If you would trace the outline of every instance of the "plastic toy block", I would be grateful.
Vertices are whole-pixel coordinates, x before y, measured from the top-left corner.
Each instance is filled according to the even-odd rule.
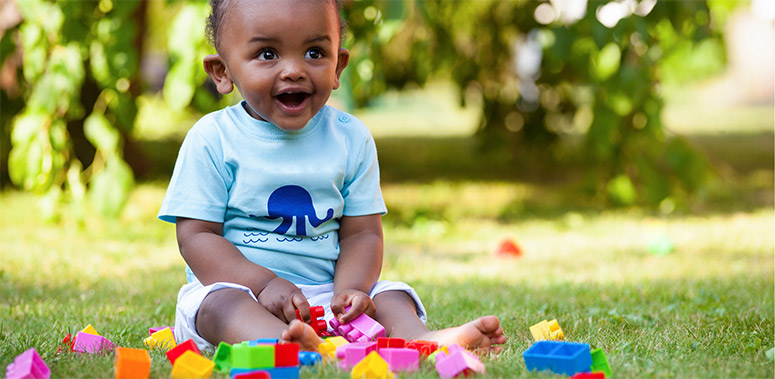
[[[261,369],[274,367],[275,359],[275,345],[261,345],[249,346],[248,342],[242,342],[242,343],[232,345],[231,356],[231,364],[232,370],[236,368],[241,369]]]
[[[497,248],[496,253],[497,255],[502,256],[518,257],[522,255],[522,249],[511,239],[503,239]]]
[[[380,337],[386,337],[385,331],[384,327],[366,314],[361,314],[349,323],[342,325],[339,322],[335,317],[328,322],[334,330],[334,334],[341,336],[351,342],[361,342],[374,341]],[[348,306],[345,310],[349,310]]]
[[[214,370],[220,373],[228,373],[231,368],[231,354],[232,346],[224,342],[220,342],[213,356],[213,360],[215,365]]]
[[[564,340],[564,335],[556,319],[555,319],[548,322],[544,320],[530,327],[530,331],[535,341],[546,340]]]
[[[73,349],[77,352],[82,352],[94,354],[107,351],[111,351],[115,348],[115,344],[111,341],[101,336],[91,334],[82,332],[79,332],[76,337]]]
[[[182,355],[186,351],[192,351],[200,355],[201,353],[197,346],[193,340],[194,339],[190,339],[178,345],[174,348],[166,352],[166,354],[170,362],[173,366],[176,359]]]
[[[299,379],[299,366],[291,366],[289,367],[279,367],[260,369],[245,369],[235,368],[231,369],[230,374],[231,378],[235,378],[239,375],[260,372],[262,371],[268,373],[272,379]]]
[[[322,361],[322,357],[320,353],[314,352],[304,351],[298,353],[298,358],[300,365],[307,366],[313,366],[317,363]]]
[[[388,348],[405,348],[406,342],[404,339],[398,338],[379,337],[377,340],[377,349]]]
[[[394,372],[402,371],[405,372],[415,372],[419,367],[419,360],[420,354],[418,350],[405,348],[391,348],[387,347],[378,350],[378,352],[388,364],[390,370]]]
[[[603,372],[606,377],[611,377],[612,373],[605,354],[601,348],[591,349],[590,355],[591,353],[592,363],[590,369],[593,373],[598,372]]]
[[[234,379],[271,379],[271,376],[268,371],[264,370],[261,370],[257,371],[253,371],[234,375]]]
[[[318,351],[324,359],[328,360],[332,360],[336,359],[336,351],[338,347],[348,344],[349,342],[342,337],[338,336],[334,337],[326,338],[323,343],[318,346]]]
[[[258,339],[256,340],[248,341],[249,346],[264,345],[268,344],[270,345],[274,345],[278,343],[280,341],[277,339]]]
[[[353,368],[351,374],[351,378],[363,378],[386,379],[391,379],[394,375],[390,370],[386,361],[375,351],[370,353],[356,365]]]
[[[69,333],[68,332],[62,342],[63,345],[59,345],[57,349],[57,353],[59,353],[64,349],[66,349],[70,351],[74,351],[74,348],[75,338]]]
[[[436,357],[435,367],[441,378],[452,378],[461,375],[468,376],[475,373],[482,374],[485,372],[485,367],[477,357],[458,345],[450,345],[448,348],[449,353],[440,352]]]
[[[95,328],[90,324],[88,324],[81,332],[94,335],[99,336],[99,335]]]
[[[49,379],[51,375],[50,369],[48,367],[34,348],[30,348],[16,357],[12,363],[7,366],[5,375],[6,379]]]
[[[281,344],[274,345],[275,350],[274,367],[278,367],[299,366],[299,352],[300,346],[295,343],[285,343]]]
[[[339,366],[344,369],[348,370],[352,368],[372,352],[375,352],[377,347],[376,342],[354,342],[337,348],[336,353],[337,357],[339,360]]]
[[[436,355],[437,355],[442,352],[449,354],[449,352],[447,346],[441,346],[440,348],[428,355],[427,360],[430,363],[435,367],[436,359]]]
[[[173,334],[174,336],[174,327],[170,326],[162,326],[160,327],[153,327],[149,328],[149,336],[153,335],[153,334],[166,328],[169,328],[170,330]]]
[[[407,342],[405,347],[417,350],[425,357],[426,357],[438,349],[438,343],[433,341],[411,340]]]
[[[174,336],[170,328],[165,328],[152,334],[151,336],[147,337],[143,340],[146,346],[152,349],[157,349],[169,350],[177,346]]]
[[[210,378],[214,367],[214,362],[190,350],[184,352],[181,356],[176,359],[171,373],[172,379]]]
[[[580,372],[589,372],[592,364],[589,344],[582,343],[555,341],[537,341],[522,354],[528,371],[539,370],[537,371],[549,370],[556,373],[570,376]]]
[[[325,313],[323,306],[315,306],[310,308],[311,319],[309,323],[315,331],[319,336],[328,336],[329,334],[327,331],[327,325],[325,321],[321,319]],[[296,308],[296,316],[300,321],[304,321],[300,314],[299,310]]]
[[[605,379],[606,375],[602,372],[583,372],[581,373],[577,373],[570,378],[572,379]]]
[[[136,349],[120,347],[117,347],[115,353],[114,368],[115,366],[115,379],[146,379],[150,376],[151,358],[147,350],[143,349]]]

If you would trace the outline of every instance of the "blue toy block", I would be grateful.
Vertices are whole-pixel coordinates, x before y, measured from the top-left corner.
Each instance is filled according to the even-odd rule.
[[[307,351],[302,351],[298,353],[299,363],[304,366],[313,366],[317,363],[322,361],[322,357],[320,353]]]
[[[248,341],[248,345],[250,346],[263,345],[275,345],[277,344],[279,340],[277,339],[258,339],[256,340]]]
[[[259,371],[265,371],[269,373],[272,379],[299,379],[299,366],[292,366],[288,367],[280,367],[257,369],[248,369],[232,368],[230,372],[230,377],[233,379],[239,374],[254,372]]]
[[[592,360],[589,344],[585,343],[566,342],[558,341],[542,341],[536,342],[522,354],[528,371],[539,370],[537,371],[549,370],[556,373],[571,376],[579,372],[589,372],[592,364]]]

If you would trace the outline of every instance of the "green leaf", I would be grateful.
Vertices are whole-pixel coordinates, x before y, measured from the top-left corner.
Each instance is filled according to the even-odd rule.
[[[94,112],[84,120],[84,132],[88,140],[99,150],[105,154],[110,156],[118,154],[118,150],[120,138],[118,131],[112,126],[102,113]]]
[[[629,177],[625,175],[619,175],[609,181],[607,186],[608,194],[612,201],[621,205],[633,205],[637,199],[637,192]]]
[[[181,111],[190,103],[195,91],[194,84],[192,83],[193,71],[192,65],[187,65],[179,61],[169,72],[166,78],[162,94],[165,101],[173,111]]]
[[[594,58],[592,67],[593,69],[592,75],[601,81],[605,80],[614,74],[619,68],[621,57],[621,52],[618,46],[613,41],[604,46]]]
[[[104,216],[110,218],[115,218],[119,216],[121,211],[125,204],[134,185],[133,173],[128,165],[124,160],[116,156],[107,157],[105,169],[97,174],[90,182],[89,195],[91,203],[95,210]]]

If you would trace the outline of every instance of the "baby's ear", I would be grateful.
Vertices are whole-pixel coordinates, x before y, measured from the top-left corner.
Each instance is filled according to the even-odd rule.
[[[216,85],[218,92],[224,95],[233,92],[233,83],[230,78],[228,70],[222,58],[219,54],[214,54],[205,56],[203,63],[205,70],[212,79]]]
[[[343,71],[348,64],[350,55],[348,49],[340,48],[338,53],[337,62],[336,72],[336,76],[333,89],[338,89],[340,85],[340,77]]]

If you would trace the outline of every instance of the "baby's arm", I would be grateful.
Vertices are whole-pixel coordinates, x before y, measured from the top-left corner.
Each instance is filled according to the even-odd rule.
[[[206,285],[218,282],[230,282],[247,286],[257,296],[259,303],[281,320],[288,322],[296,318],[295,310],[297,307],[305,320],[309,318],[309,305],[306,299],[298,288],[290,282],[279,277],[270,270],[250,261],[230,242],[222,237],[223,229],[223,224],[187,218],[177,218],[176,225],[176,233],[180,251],[185,261],[202,284]]]
[[[340,253],[335,267],[334,288],[334,294],[331,304],[332,313],[339,319],[340,323],[347,323],[364,312],[374,318],[375,313],[375,306],[368,294],[376,282],[381,271],[383,255],[383,234],[380,214],[361,216],[345,216],[341,218],[339,234]],[[345,307],[351,306],[350,310],[345,314]]]

